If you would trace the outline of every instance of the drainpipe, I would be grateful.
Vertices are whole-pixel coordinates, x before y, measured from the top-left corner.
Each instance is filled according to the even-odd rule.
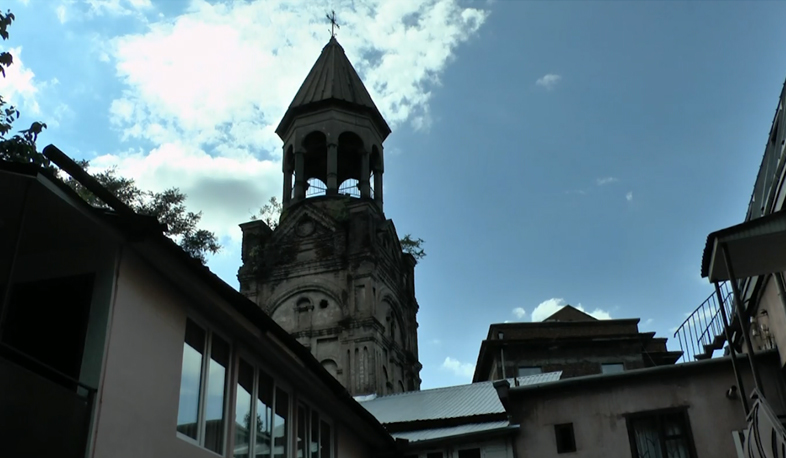
[[[507,379],[506,375],[506,371],[504,353],[504,346],[501,346],[500,351],[501,362],[502,370],[502,379]]]
[[[742,405],[746,419],[749,411],[746,393],[743,384],[742,376],[737,367],[736,353],[729,328],[729,323],[725,308],[725,304],[718,282],[714,282],[715,291],[718,302],[720,305],[720,309],[723,321],[725,336],[729,346],[732,366],[736,381],[739,388]]]
[[[764,393],[757,367],[754,358],[754,353],[750,337],[748,326],[747,313],[743,312],[742,306],[742,302],[739,290],[729,254],[727,245],[723,242],[721,249],[731,285],[734,298],[737,317],[740,322],[740,325],[747,350],[747,354],[752,373],[755,388],[764,396]],[[746,395],[744,392],[742,395]]]
[[[783,307],[786,309],[786,286],[784,282],[783,272],[778,272],[773,274],[776,284],[779,296]]]
[[[2,340],[2,336],[5,324],[5,319],[8,312],[8,303],[10,299],[12,284],[13,280],[19,253],[19,249],[24,230],[24,226],[28,208],[29,189],[32,183],[28,182],[25,187],[22,196],[22,207],[19,214],[19,221],[17,227],[17,231],[11,255],[11,260],[6,278],[3,296],[0,300],[0,340]]]

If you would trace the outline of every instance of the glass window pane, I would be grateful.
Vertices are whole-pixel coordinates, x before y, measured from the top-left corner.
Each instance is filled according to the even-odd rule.
[[[287,454],[288,435],[287,435],[289,403],[289,398],[287,393],[280,389],[276,389],[275,411],[275,415],[273,423],[274,430],[273,434],[274,446],[274,458],[285,458]]]
[[[608,363],[606,364],[602,364],[602,374],[608,374],[619,373],[624,372],[624,363]]]
[[[638,419],[632,422],[637,455],[640,458],[663,457],[657,423],[654,417]]]
[[[249,455],[251,432],[255,426],[251,416],[254,375],[253,369],[248,363],[241,359],[238,368],[238,383],[236,396],[235,423],[235,433],[234,458],[247,458]]]
[[[687,449],[687,445],[683,439],[671,439],[666,441],[667,458],[689,458],[688,450]]]
[[[542,368],[538,366],[527,367],[523,366],[518,368],[518,377],[522,377],[527,376],[541,374],[542,372]]]
[[[311,433],[310,444],[311,458],[319,458],[319,413],[312,411],[311,422]]]
[[[681,412],[676,414],[665,415],[663,418],[663,424],[665,435],[668,437],[681,436],[684,432],[684,417]]]
[[[332,444],[331,429],[329,424],[323,421],[322,420],[320,428],[320,458],[332,458]]]
[[[307,426],[309,423],[309,419],[307,415],[307,411],[305,407],[299,404],[297,414],[297,458],[304,458],[304,453],[305,445],[307,441]]]
[[[192,438],[197,439],[199,403],[201,384],[202,363],[205,341],[205,331],[190,320],[187,321],[182,364],[180,395],[177,427],[177,431]]]
[[[213,334],[212,338],[211,355],[208,372],[206,405],[205,442],[205,447],[221,455],[223,451],[224,425],[224,400],[226,389],[225,385],[229,362],[230,346],[224,340]]]
[[[273,393],[273,380],[266,374],[259,370],[257,391],[258,389],[256,412],[256,417],[257,425],[255,429],[256,437],[254,452],[255,457],[271,457],[271,439],[272,431],[271,427],[272,417]]]

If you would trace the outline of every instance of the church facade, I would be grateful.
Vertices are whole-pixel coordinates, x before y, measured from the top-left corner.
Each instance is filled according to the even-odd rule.
[[[415,258],[402,250],[394,224],[383,213],[384,142],[391,131],[334,36],[326,46],[297,93],[276,131],[283,142],[283,210],[277,226],[272,228],[260,220],[243,223],[242,264],[238,275],[241,291],[312,352],[324,367],[342,383],[352,395],[385,394],[418,390],[420,386],[417,334],[417,302],[414,289]]]

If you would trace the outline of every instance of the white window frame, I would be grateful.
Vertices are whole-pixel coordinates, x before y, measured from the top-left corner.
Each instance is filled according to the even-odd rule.
[[[331,444],[330,448],[331,454],[331,458],[337,458],[337,446],[336,444],[337,432],[335,428],[335,423],[332,418],[332,417],[324,413],[324,411],[318,408],[314,407],[315,403],[311,402],[306,396],[301,396],[299,393],[295,399],[297,406],[302,405],[306,408],[309,422],[308,425],[308,432],[309,438],[312,433],[310,422],[312,412],[316,412],[320,418],[320,432],[321,430],[321,423],[324,422],[330,426],[331,430]],[[292,456],[296,458],[297,437],[296,436],[296,424],[294,425],[295,431],[292,436],[295,444]],[[321,433],[319,436],[319,440],[321,443]],[[323,458],[320,454],[319,458]]]
[[[280,389],[288,394],[289,400],[286,433],[288,441],[286,458],[291,458],[295,456],[297,443],[296,432],[296,422],[293,414],[297,411],[297,398],[293,394],[293,389],[286,381],[282,381],[272,370],[250,351],[243,348],[239,348],[232,359],[235,367],[232,372],[231,421],[233,426],[231,430],[232,436],[232,449],[229,456],[234,457],[234,442],[235,432],[234,428],[237,397],[237,387],[239,376],[240,359],[242,359],[254,369],[253,387],[251,397],[251,407],[250,414],[256,423],[257,413],[257,405],[259,385],[259,372],[263,370],[273,381],[273,403],[271,407],[274,417],[277,401],[277,390]],[[249,434],[249,450],[253,451],[255,446],[256,434]],[[271,437],[271,458],[274,454],[274,438]],[[270,428],[275,429],[274,420]],[[252,432],[256,428],[251,428]]]
[[[186,327],[189,320],[202,329],[205,333],[205,347],[202,357],[202,364],[200,370],[200,381],[199,406],[197,414],[197,439],[193,438],[176,430],[176,436],[181,439],[194,445],[198,446],[208,452],[218,456],[226,456],[227,446],[229,442],[229,418],[234,409],[230,409],[230,404],[233,399],[232,382],[236,379],[235,374],[234,347],[231,340],[226,335],[212,327],[207,325],[205,320],[200,317],[188,314],[186,318]],[[226,371],[223,396],[223,416],[224,420],[223,431],[223,441],[221,453],[214,452],[205,446],[205,429],[206,423],[205,414],[208,386],[207,382],[209,377],[209,365],[211,360],[213,336],[216,335],[229,345],[228,367]],[[182,341],[185,346],[185,331]],[[182,366],[181,368],[181,384],[182,382]],[[180,407],[178,398],[178,413]]]

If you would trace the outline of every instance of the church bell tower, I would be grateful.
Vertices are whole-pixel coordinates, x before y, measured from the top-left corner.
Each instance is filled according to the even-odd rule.
[[[242,264],[238,274],[241,292],[253,300],[279,324],[297,338],[353,395],[382,394],[416,390],[420,388],[416,316],[418,308],[414,290],[415,258],[402,251],[394,225],[383,213],[384,142],[391,131],[335,37],[331,37],[297,93],[276,130],[283,143],[283,209],[278,226],[271,228],[261,220],[243,223]]]

